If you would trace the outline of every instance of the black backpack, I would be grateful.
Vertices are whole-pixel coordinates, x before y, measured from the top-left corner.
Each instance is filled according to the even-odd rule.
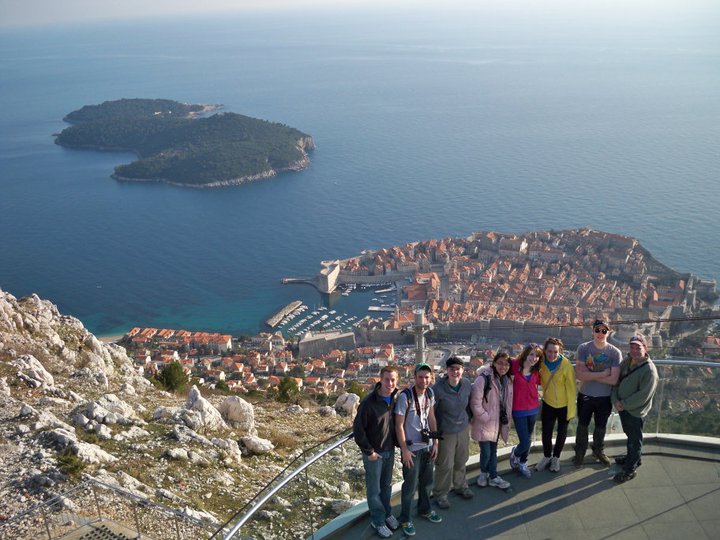
[[[491,380],[489,376],[485,374],[479,375],[485,379],[483,390],[483,400],[486,404],[488,401],[487,396],[491,387]]]

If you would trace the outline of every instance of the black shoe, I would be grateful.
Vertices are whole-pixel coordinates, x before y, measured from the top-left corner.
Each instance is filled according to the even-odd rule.
[[[584,462],[584,456],[579,454],[576,454],[573,458],[572,462],[575,467],[578,468],[582,467]]]
[[[604,449],[599,449],[593,448],[592,451],[593,456],[601,463],[606,466],[610,466],[610,460],[606,455],[603,450]]]
[[[614,460],[616,464],[623,465],[626,463],[627,457],[626,455],[622,455],[615,457],[615,459]],[[639,459],[637,465],[637,467],[641,466],[643,460]]]
[[[636,472],[632,471],[634,472],[623,472],[616,474],[613,478],[614,481],[619,484],[623,483],[636,477]]]

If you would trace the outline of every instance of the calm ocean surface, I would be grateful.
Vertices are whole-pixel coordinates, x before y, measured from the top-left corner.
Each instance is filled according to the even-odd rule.
[[[262,319],[294,298],[320,305],[322,298],[308,286],[281,286],[280,277],[316,273],[320,261],[416,240],[465,235],[478,230],[518,231],[587,226],[637,237],[661,261],[679,270],[720,279],[720,49],[718,8],[665,10],[643,18],[483,10],[473,14],[415,15],[304,13],[167,20],[0,32],[0,287],[19,297],[36,291],[101,335],[122,332],[134,325],[256,332]],[[61,117],[80,106],[126,97],[160,97],[195,103],[223,103],[226,110],[285,123],[313,135],[318,147],[307,170],[244,186],[199,191],[156,184],[124,184],[109,178],[114,166],[132,159],[131,155],[66,150],[54,145],[52,135],[65,127]],[[340,309],[363,313],[363,298],[341,298]]]

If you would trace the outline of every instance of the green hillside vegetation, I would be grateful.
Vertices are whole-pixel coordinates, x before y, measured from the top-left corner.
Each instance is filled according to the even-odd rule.
[[[186,117],[191,114],[202,112],[205,108],[201,105],[193,105],[165,99],[122,99],[114,101],[107,101],[99,105],[87,105],[78,110],[69,113],[63,120],[70,123],[78,123],[109,119],[117,117],[133,117],[142,116],[151,117],[157,113],[182,117]]]
[[[234,113],[219,113],[206,118],[195,118],[196,114],[205,110],[202,105],[187,105],[168,100],[125,99],[94,106],[87,106],[69,114],[65,119],[76,124],[63,130],[56,138],[55,143],[68,148],[125,151],[134,151],[140,159],[132,163],[116,167],[113,177],[124,180],[154,180],[197,186],[211,184],[236,183],[261,177],[271,176],[280,171],[300,169],[308,163],[305,151],[314,147],[310,136],[286,125],[265,121]]]

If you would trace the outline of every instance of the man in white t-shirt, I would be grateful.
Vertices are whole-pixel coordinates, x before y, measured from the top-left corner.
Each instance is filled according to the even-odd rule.
[[[427,363],[420,363],[414,369],[414,384],[397,394],[395,410],[395,427],[398,444],[401,450],[403,481],[401,493],[401,513],[399,519],[403,533],[407,536],[415,536],[415,529],[410,517],[410,510],[413,497],[417,488],[418,494],[418,514],[434,523],[442,522],[441,517],[431,509],[430,498],[430,489],[433,482],[434,463],[437,453],[437,427],[434,409],[435,401],[431,386],[433,379],[432,369]]]

